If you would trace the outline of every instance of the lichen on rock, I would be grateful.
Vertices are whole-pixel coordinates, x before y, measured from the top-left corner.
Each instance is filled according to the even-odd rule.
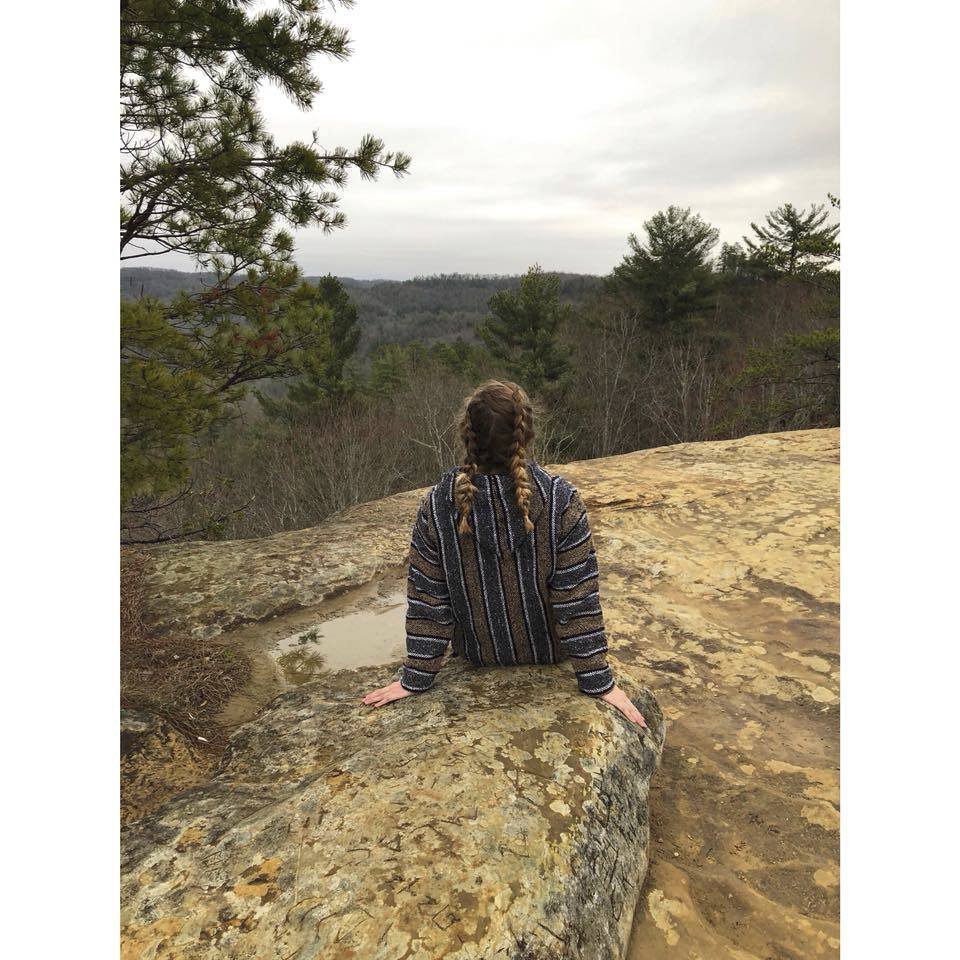
[[[121,821],[133,821],[156,808],[175,794],[205,781],[209,777],[211,765],[208,758],[195,749],[187,737],[162,718],[150,712],[121,709],[120,729]]]
[[[595,960],[623,955],[646,863],[649,783],[662,747],[665,723],[649,690],[630,689],[650,726],[643,732],[607,705],[572,691],[570,676],[550,668],[483,669],[452,662],[433,691],[372,712],[357,701],[361,678],[345,672],[279,696],[259,718],[236,731],[218,773],[209,784],[189,791],[124,831],[123,932],[128,957],[386,958],[565,957]]]

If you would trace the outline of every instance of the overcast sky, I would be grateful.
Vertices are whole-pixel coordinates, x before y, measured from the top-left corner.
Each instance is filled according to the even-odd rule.
[[[412,155],[411,175],[397,181],[391,173],[370,184],[353,177],[341,199],[348,226],[330,235],[308,229],[297,234],[297,258],[305,273],[400,279],[443,272],[519,273],[535,262],[555,270],[607,274],[627,250],[626,237],[657,211],[672,203],[690,207],[719,228],[722,240],[736,241],[766,211],[788,200],[803,206],[839,191],[839,0],[682,0],[672,3],[647,0],[509,0],[470,4],[448,0],[357,0],[355,8],[335,11],[334,19],[350,29],[354,53],[345,63],[317,62],[324,89],[308,114],[292,106],[276,89],[263,90],[262,109],[278,139],[306,138],[317,128],[324,144],[354,146],[365,131]]]

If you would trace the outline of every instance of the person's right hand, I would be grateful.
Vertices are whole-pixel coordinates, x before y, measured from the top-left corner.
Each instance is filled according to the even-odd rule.
[[[643,728],[647,728],[647,724],[642,714],[634,705],[623,690],[616,685],[610,690],[598,698],[612,705],[624,715],[627,719]]]
[[[402,687],[400,680],[396,680],[386,686],[375,690],[365,695],[362,699],[363,704],[377,707],[381,707],[389,703],[412,695],[412,692]]]

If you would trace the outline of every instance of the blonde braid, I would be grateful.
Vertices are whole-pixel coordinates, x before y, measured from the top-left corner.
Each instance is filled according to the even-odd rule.
[[[467,519],[472,507],[474,497],[477,492],[477,487],[472,483],[478,469],[477,457],[478,441],[475,433],[470,423],[469,416],[465,414],[461,427],[461,437],[465,450],[465,462],[455,481],[455,494],[460,517],[458,529],[461,534],[471,533],[471,529]]]
[[[529,532],[535,528],[529,516],[529,503],[531,492],[526,466],[526,451],[525,447],[526,425],[523,393],[516,387],[511,395],[515,405],[513,441],[510,449],[509,468],[514,481],[516,502],[523,518],[525,529]]]

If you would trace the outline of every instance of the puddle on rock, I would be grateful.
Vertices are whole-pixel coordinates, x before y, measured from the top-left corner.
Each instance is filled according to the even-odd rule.
[[[287,681],[292,684],[299,684],[316,678],[318,674],[330,670],[352,669],[363,666],[388,663],[404,656],[404,620],[406,609],[406,598],[401,594],[390,603],[359,610],[318,624],[279,642],[277,659]]]
[[[250,720],[276,695],[294,686],[311,681],[328,672],[397,662],[404,656],[406,600],[405,583],[379,582],[347,591],[335,598],[310,608],[231,631],[219,638],[221,642],[243,653],[250,660],[251,668],[249,683],[227,702],[218,718],[225,726],[232,727]]]

